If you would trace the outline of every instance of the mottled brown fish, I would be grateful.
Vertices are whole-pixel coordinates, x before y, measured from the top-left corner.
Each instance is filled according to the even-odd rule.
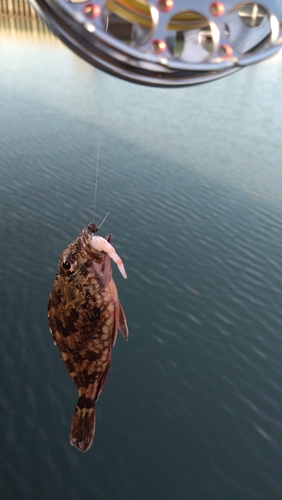
[[[121,261],[111,244],[111,235],[102,238],[89,233],[87,229],[83,229],[81,234],[63,252],[59,261],[58,270],[49,299],[48,308],[48,322],[55,344],[59,347],[60,356],[66,367],[70,376],[77,388],[79,397],[75,410],[71,426],[70,441],[77,449],[84,452],[88,450],[92,444],[95,430],[95,404],[103,389],[109,370],[111,358],[111,350],[115,343],[118,329],[127,341],[128,331],[127,324],[123,309],[119,301],[116,286],[112,277],[111,258],[116,261],[122,273],[126,277],[125,270]],[[97,231],[91,223],[88,227],[91,232]]]

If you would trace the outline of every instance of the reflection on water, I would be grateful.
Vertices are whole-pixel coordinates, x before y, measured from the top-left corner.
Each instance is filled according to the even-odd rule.
[[[2,36],[8,34],[18,38],[21,36],[28,36],[32,35],[35,38],[46,36],[55,39],[55,38],[43,22],[39,18],[27,0],[0,0],[0,32]]]
[[[33,19],[37,17],[35,12],[27,0],[0,0],[0,16],[16,17],[23,19]]]
[[[35,41],[1,30],[0,115],[0,210],[1,292],[0,296],[1,354],[1,496],[6,499],[157,499],[266,499],[282,497],[282,414],[281,319],[282,219],[281,128],[281,56],[217,82],[187,89],[163,90],[136,86],[99,73],[60,44],[43,37]],[[114,233],[114,245],[125,263],[129,279],[125,281],[113,270],[129,325],[130,337],[128,344],[118,338],[107,383],[97,406],[97,432],[93,446],[85,456],[68,444],[69,429],[77,394],[62,365],[47,326],[46,307],[60,253],[92,218],[98,132],[101,125],[97,221],[110,211],[100,234]]]
[[[57,41],[56,37],[52,33],[40,19],[36,16],[29,18],[25,18],[14,16],[0,15],[0,31],[1,37],[5,36],[10,36],[14,37],[18,39],[22,37],[26,38],[35,39],[47,38],[51,41]]]

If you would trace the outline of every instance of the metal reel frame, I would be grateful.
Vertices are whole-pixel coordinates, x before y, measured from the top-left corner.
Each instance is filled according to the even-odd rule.
[[[145,0],[96,0],[92,3],[86,1],[48,0],[29,0],[34,9],[49,28],[67,45],[76,53],[91,64],[117,77],[136,83],[158,87],[178,87],[198,84],[214,80],[233,73],[247,65],[258,62],[276,53],[282,47],[282,4],[273,0],[264,0],[258,4],[253,2],[241,2],[235,5],[231,0],[227,0],[223,3],[204,0],[154,0],[149,3]],[[109,20],[111,16],[131,27],[133,35],[129,43],[115,36],[109,29]],[[177,55],[174,47],[179,45],[179,33],[182,38],[180,42],[182,49]]]

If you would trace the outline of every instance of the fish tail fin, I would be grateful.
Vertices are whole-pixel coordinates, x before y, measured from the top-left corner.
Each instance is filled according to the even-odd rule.
[[[84,394],[79,397],[75,410],[71,426],[70,439],[71,445],[75,446],[79,451],[86,452],[91,446],[93,441],[95,430],[95,407],[94,400],[90,398],[87,398]]]

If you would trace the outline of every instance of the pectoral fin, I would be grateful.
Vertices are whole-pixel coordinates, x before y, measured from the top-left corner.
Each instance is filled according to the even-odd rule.
[[[119,310],[118,323],[118,327],[121,333],[125,340],[128,340],[128,335],[129,335],[127,323],[124,311],[120,302],[119,303]]]

